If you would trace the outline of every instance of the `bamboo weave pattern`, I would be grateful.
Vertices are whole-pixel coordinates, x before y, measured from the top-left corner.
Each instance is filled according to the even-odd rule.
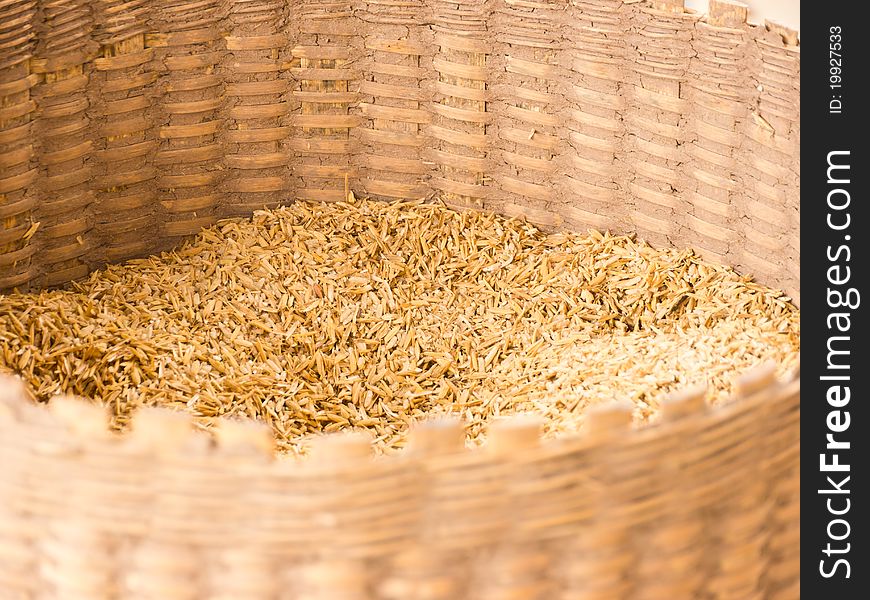
[[[464,433],[457,421],[432,421],[416,428],[404,452],[372,459],[369,439],[358,434],[329,434],[314,439],[310,456],[296,460],[273,457],[269,432],[251,423],[227,421],[219,428],[216,444],[192,429],[189,417],[160,409],[141,409],[128,436],[109,435],[101,408],[72,398],[58,398],[46,408],[23,400],[23,389],[11,379],[0,380],[0,553],[0,588],[4,598],[244,598],[268,600],[307,598],[610,598],[797,598],[799,592],[799,379],[774,380],[772,367],[749,373],[738,384],[738,400],[716,409],[706,409],[699,390],[678,394],[665,404],[665,420],[656,426],[630,431],[631,406],[616,404],[591,413],[585,436],[541,442],[538,422],[530,417],[507,418],[493,425],[485,449],[463,450]]]
[[[131,0],[88,2],[6,0],[0,12],[0,288],[56,286],[96,266],[165,249],[219,219],[298,198],[329,201],[344,198],[347,191],[380,199],[439,198],[453,205],[491,209],[553,227],[633,231],[659,245],[693,245],[711,258],[754,274],[764,283],[799,298],[799,49],[795,33],[775,25],[749,26],[743,6],[714,0],[707,16],[685,10],[680,0],[625,2],[618,0],[459,0],[454,2],[371,0],[213,0],[198,2]]]

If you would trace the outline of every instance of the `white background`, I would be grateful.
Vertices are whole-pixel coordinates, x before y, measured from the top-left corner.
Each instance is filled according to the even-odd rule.
[[[800,27],[800,0],[742,0],[743,3],[748,5],[750,10],[749,21],[753,23],[761,23],[764,19],[768,19],[799,31]],[[704,0],[685,0],[685,6],[701,12],[706,12],[708,1]]]

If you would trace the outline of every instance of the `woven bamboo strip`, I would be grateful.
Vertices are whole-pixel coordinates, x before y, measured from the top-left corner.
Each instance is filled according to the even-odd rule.
[[[622,230],[626,227],[626,207],[630,197],[618,188],[624,167],[621,163],[625,130],[622,117],[626,104],[623,87],[626,46],[622,38],[625,27],[625,8],[621,0],[574,0],[569,4],[566,16],[572,25],[566,28],[566,52],[562,60],[570,119],[566,120],[568,148],[565,152],[562,203],[567,226],[580,230],[590,228]]]
[[[225,99],[224,83],[216,68],[224,59],[225,43],[221,34],[220,0],[209,0],[193,3],[171,0],[156,5],[152,20],[159,33],[150,35],[146,43],[154,48],[154,56],[161,73],[161,101],[159,105],[158,133],[159,145],[154,163],[160,170],[158,181],[158,195],[163,215],[160,225],[160,245],[164,246],[174,238],[191,234],[217,221],[223,203],[224,149],[219,131],[227,125],[220,120]]]
[[[280,64],[282,51],[287,45],[286,33],[282,31],[283,3],[266,0],[252,2],[244,0],[223,0],[230,32],[225,38],[227,53],[222,66],[227,106],[225,130],[227,178],[233,182],[234,193],[227,199],[223,213],[229,215],[246,215],[257,209],[278,206],[287,197],[289,183],[288,156],[282,147],[282,142],[287,133],[287,120],[292,107],[285,97],[289,90],[288,80],[273,66]]]
[[[38,141],[39,176],[36,183],[41,199],[34,216],[39,223],[40,256],[43,270],[41,284],[50,286],[86,275],[89,269],[84,257],[90,252],[93,223],[91,208],[93,197],[89,184],[92,174],[91,156],[93,144],[87,92],[96,45],[92,38],[94,19],[90,3],[85,1],[41,0],[38,4],[42,20],[42,30],[31,67],[41,78],[33,93],[40,116],[36,123],[34,133]]]
[[[433,109],[432,124],[429,130],[435,154],[436,170],[430,183],[441,200],[452,206],[482,208],[489,195],[487,176],[489,169],[485,114],[478,119],[468,118],[471,113],[486,113],[490,93],[487,87],[488,72],[486,66],[490,50],[486,38],[486,3],[482,0],[463,0],[452,2],[432,1],[433,21],[435,33],[433,66],[437,74],[434,87],[434,103],[444,107],[439,110]]]
[[[691,113],[687,125],[691,138],[686,150],[690,159],[683,166],[682,175],[685,186],[682,195],[682,208],[686,216],[686,234],[694,246],[701,247],[707,258],[721,262],[732,262],[741,240],[740,233],[730,224],[739,219],[739,205],[742,188],[737,174],[741,140],[738,134],[748,115],[742,97],[749,84],[747,74],[741,66],[749,41],[745,6],[734,3],[717,1],[711,3],[707,20],[697,22],[693,42],[695,57],[689,64],[689,98]]]
[[[37,203],[34,182],[38,173],[32,133],[33,117],[36,107],[31,91],[38,81],[38,75],[31,72],[30,60],[35,47],[35,33],[33,25],[36,15],[36,0],[25,2],[7,2],[0,5],[0,23],[10,24],[0,30],[0,174],[0,266],[0,290],[25,284],[34,277],[32,256],[37,250],[31,239],[35,232],[33,210]]]
[[[431,160],[424,160],[425,130],[432,118],[430,111],[433,43],[432,32],[424,25],[430,21],[428,5],[422,1],[371,0],[360,3],[359,18],[366,23],[363,57],[361,61],[360,104],[361,127],[357,130],[361,154],[356,161],[360,178],[358,188],[366,196],[385,200],[425,198],[431,194],[426,181],[430,175]]]
[[[146,46],[146,30],[151,11],[151,4],[137,0],[105,0],[95,5],[97,24],[95,35],[101,46],[101,55],[95,60],[92,80],[94,112],[98,119],[94,141],[95,175],[91,187],[96,197],[94,208],[96,219],[95,229],[101,246],[93,249],[92,258],[97,262],[113,262],[149,253],[158,247],[153,233],[161,216],[158,206],[155,182],[157,171],[154,165],[158,143],[153,121],[154,100],[151,90],[158,78],[153,63],[154,51]]]
[[[292,120],[291,147],[296,153],[292,167],[295,177],[299,178],[297,197],[310,200],[336,201],[346,198],[348,182],[356,177],[350,165],[355,146],[350,132],[360,123],[359,115],[350,114],[349,107],[356,99],[356,81],[360,77],[357,62],[360,51],[360,23],[353,15],[352,4],[346,1],[319,0],[315,2],[301,2],[294,5],[299,31],[297,45],[293,47],[290,73],[295,82],[294,96],[301,107]]]
[[[491,70],[496,73],[493,86],[496,97],[493,112],[504,114],[494,135],[492,165],[494,183],[499,190],[490,205],[499,212],[513,216],[526,215],[542,224],[553,227],[561,225],[564,219],[553,205],[557,202],[556,189],[550,184],[556,172],[556,158],[561,154],[564,138],[563,116],[559,114],[562,92],[560,85],[562,74],[557,63],[562,44],[559,23],[565,12],[566,3],[562,0],[547,2],[518,3],[497,2],[493,11],[493,25],[497,51],[491,62]]]
[[[740,173],[746,189],[740,213],[751,216],[751,224],[744,229],[745,243],[739,258],[732,261],[785,289],[794,275],[794,270],[787,267],[799,246],[794,227],[797,217],[799,178],[799,49],[794,43],[795,32],[768,24],[756,29],[748,60],[751,68],[753,93],[750,105],[750,114],[744,125],[744,150],[741,154]]]
[[[536,423],[521,419],[494,426],[484,450],[461,451],[462,430],[457,423],[436,423],[414,431],[405,454],[371,459],[368,439],[345,433],[315,439],[310,458],[273,461],[271,443],[263,429],[242,423],[225,425],[214,448],[181,415],[146,409],[133,421],[133,435],[121,439],[107,434],[102,410],[65,399],[52,403],[50,412],[22,401],[23,391],[4,379],[0,409],[0,458],[7,470],[0,489],[4,501],[0,524],[4,551],[17,559],[3,564],[0,575],[15,590],[37,590],[52,597],[208,597],[279,598],[284,591],[294,597],[425,598],[568,598],[765,597],[792,591],[799,558],[793,553],[797,462],[794,423],[787,434],[769,436],[799,404],[799,380],[775,381],[768,370],[746,375],[737,386],[741,397],[719,408],[704,411],[701,392],[691,390],[667,403],[663,421],[639,431],[627,430],[631,409],[618,405],[590,413],[585,436],[539,443]]]

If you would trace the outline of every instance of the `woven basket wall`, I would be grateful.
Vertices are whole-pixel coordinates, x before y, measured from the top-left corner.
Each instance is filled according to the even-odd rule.
[[[549,228],[629,230],[659,246],[691,246],[799,299],[799,50],[796,33],[773,24],[749,26],[742,5],[711,0],[708,15],[694,14],[672,0],[0,0],[0,291],[59,285],[102,265],[163,250],[219,219],[300,199],[339,201],[348,193],[387,200],[422,197],[524,217]],[[495,425],[485,450],[464,451],[459,424],[439,421],[412,432],[407,452],[373,460],[367,440],[345,435],[319,437],[307,460],[275,459],[266,433],[252,424],[226,423],[213,441],[194,432],[184,416],[144,409],[127,437],[110,436],[101,410],[68,398],[35,407],[12,380],[0,380],[0,599],[151,599],[553,599],[799,598],[799,374],[777,381],[769,368],[745,375],[732,402],[714,409],[705,407],[698,389],[672,398],[659,425],[629,430],[629,409],[619,404],[592,414],[584,437],[541,442],[536,423],[516,418]]]

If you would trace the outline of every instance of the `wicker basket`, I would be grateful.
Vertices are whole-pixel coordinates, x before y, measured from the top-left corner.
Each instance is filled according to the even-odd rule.
[[[743,5],[711,0],[708,16],[695,14],[672,0],[0,0],[0,290],[60,285],[102,264],[157,252],[217,220],[297,198],[328,201],[355,194],[387,200],[436,197],[454,206],[490,209],[551,227],[632,231],[658,245],[689,246],[799,298],[799,50],[796,33],[772,24],[749,26]],[[101,409],[63,398],[47,407],[26,403],[15,381],[0,380],[0,598],[117,599],[458,598],[553,599],[795,598],[799,597],[799,375],[779,381],[768,368],[744,376],[732,403],[711,410],[697,389],[670,399],[658,425],[631,431],[627,408],[617,404],[590,415],[586,436],[541,442],[536,421],[511,419],[494,425],[486,449],[464,451],[459,424],[443,420],[419,426],[402,454],[372,459],[368,441],[352,435],[323,436],[306,460],[275,459],[266,432],[251,424],[225,423],[214,442],[193,432],[185,416],[142,410],[129,437],[109,435]]]

